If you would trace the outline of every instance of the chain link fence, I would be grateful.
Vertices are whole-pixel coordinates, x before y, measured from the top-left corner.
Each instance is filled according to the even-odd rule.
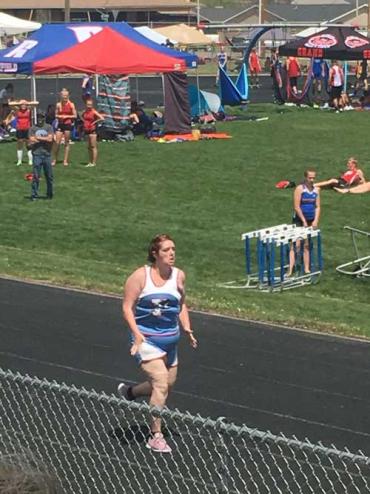
[[[312,443],[228,423],[221,418],[217,420],[166,409],[160,412],[149,408],[146,404],[127,402],[115,396],[39,379],[0,369],[1,400],[0,405],[0,493],[1,487],[2,464],[6,458],[29,458],[29,464],[48,471],[50,476],[55,479],[55,490],[35,491],[31,492],[82,494],[144,493],[211,494],[219,493],[288,494],[370,493],[370,459],[362,454],[354,454]],[[172,454],[156,454],[146,448],[151,414],[161,414],[166,438],[173,449]]]

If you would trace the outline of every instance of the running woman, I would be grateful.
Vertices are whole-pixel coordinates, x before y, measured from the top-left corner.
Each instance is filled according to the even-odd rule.
[[[313,169],[309,169],[304,172],[304,179],[303,183],[297,186],[294,193],[294,206],[293,223],[299,227],[306,227],[311,226],[316,229],[318,226],[320,215],[320,189],[315,186],[316,173]],[[304,270],[305,274],[310,274],[310,258],[309,245],[307,241],[305,241],[303,255]],[[290,251],[290,258],[288,276],[292,276],[295,264],[295,255],[293,245]],[[296,245],[298,250],[300,247],[300,241],[297,241]]]
[[[23,148],[28,145],[29,131],[31,127],[31,122],[32,116],[30,107],[38,105],[38,101],[19,100],[21,101],[14,101],[9,103],[9,105],[12,109],[6,120],[6,124],[10,123],[11,120],[16,119],[17,156],[17,166],[21,166],[23,157]],[[28,164],[31,165],[33,164],[32,152],[29,148],[27,152],[28,156]]]
[[[96,124],[99,122],[104,120],[104,117],[94,109],[93,105],[93,101],[91,99],[87,99],[85,104],[86,106],[84,111],[82,114],[83,126],[84,132],[87,137],[89,159],[89,163],[85,167],[92,167],[96,166],[97,158],[98,154],[97,145],[97,141]]]
[[[64,158],[63,163],[65,167],[69,165],[68,159],[69,157],[71,132],[74,121],[77,117],[76,109],[74,103],[69,100],[69,91],[65,88],[63,88],[60,93],[60,100],[56,106],[56,117],[58,121],[58,124],[55,136],[52,165],[55,166],[56,163],[61,142],[64,136],[64,143],[65,147],[64,152]]]
[[[192,331],[187,307],[185,303],[185,276],[184,272],[175,267],[175,244],[171,237],[165,234],[155,236],[150,243],[148,251],[148,260],[149,264],[139,268],[130,275],[125,284],[123,303],[123,315],[128,324],[131,334],[131,348],[130,352],[146,375],[147,381],[130,387],[123,383],[118,386],[118,393],[124,398],[131,401],[143,396],[150,396],[150,405],[161,409],[165,406],[169,392],[176,381],[178,361],[177,352],[177,347],[180,336],[179,321],[189,340],[190,344],[193,348],[197,348],[197,341]],[[152,417],[150,438],[147,443],[147,448],[160,453],[171,453],[171,448],[164,439],[161,429],[161,419]]]

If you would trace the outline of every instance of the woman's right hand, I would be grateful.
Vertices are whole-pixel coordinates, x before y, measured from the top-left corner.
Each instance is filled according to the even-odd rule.
[[[138,334],[135,338],[130,350],[130,353],[133,357],[138,351],[140,346],[145,340],[144,336],[142,334]]]

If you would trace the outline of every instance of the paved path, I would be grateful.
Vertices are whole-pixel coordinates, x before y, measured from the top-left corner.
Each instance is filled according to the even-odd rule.
[[[342,449],[346,444],[351,450],[361,449],[370,456],[370,398],[369,387],[370,365],[370,343],[302,332],[213,316],[193,313],[192,319],[200,344],[196,352],[188,346],[185,338],[181,341],[180,356],[181,369],[177,387],[171,398],[170,406],[213,417],[224,416],[233,421],[277,433],[281,431],[288,435],[295,434],[300,438],[308,437],[314,442],[321,440],[326,444],[333,442]],[[4,368],[113,393],[121,380],[137,382],[141,377],[128,353],[127,332],[121,320],[119,299],[2,279],[0,283],[0,366]]]

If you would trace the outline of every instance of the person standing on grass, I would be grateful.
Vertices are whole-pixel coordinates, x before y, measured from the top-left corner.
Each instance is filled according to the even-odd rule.
[[[192,331],[187,307],[185,303],[185,276],[184,272],[175,267],[175,244],[171,237],[165,234],[161,234],[154,237],[150,243],[148,251],[148,265],[141,267],[132,273],[127,280],[124,288],[123,307],[123,315],[130,329],[131,352],[148,379],[143,383],[132,386],[121,383],[118,387],[118,392],[121,397],[131,401],[143,396],[150,396],[150,405],[162,409],[166,404],[168,393],[176,382],[178,364],[177,347],[180,336],[179,322],[188,337],[192,348],[197,348],[197,341]],[[161,419],[152,417],[150,436],[146,446],[154,452],[163,453],[168,453],[172,451],[163,436],[161,428]]]
[[[296,95],[298,94],[297,83],[298,85],[298,77],[300,77],[301,73],[301,69],[298,61],[296,57],[290,55],[287,59],[286,63],[286,67],[289,80],[289,83],[291,87],[293,94]]]
[[[36,200],[40,197],[38,196],[40,176],[43,168],[47,186],[47,199],[53,199],[53,174],[51,160],[51,156],[53,141],[53,131],[51,125],[45,123],[45,117],[44,113],[39,112],[37,116],[37,124],[31,127],[29,136],[28,145],[32,151],[33,159],[33,170],[31,200]]]
[[[335,60],[333,60],[329,73],[330,96],[332,103],[333,107],[335,108],[337,112],[342,110],[340,103],[341,94],[342,94],[344,82],[344,73],[342,68],[339,63]]]
[[[297,186],[294,192],[294,205],[293,224],[299,227],[305,227],[312,226],[314,229],[318,227],[321,209],[320,206],[320,199],[319,188],[315,187],[316,172],[311,169],[307,169],[304,173],[304,179],[303,183]],[[310,273],[310,258],[309,245],[308,241],[305,241],[303,254],[304,270],[305,275]],[[292,276],[295,264],[295,252],[292,244],[290,252],[288,276]],[[298,250],[300,247],[300,241],[296,241],[296,246]]]
[[[251,79],[251,87],[254,88],[259,88],[259,75],[261,72],[261,66],[259,57],[257,53],[256,48],[252,48],[251,53],[250,53],[248,62]]]
[[[58,158],[58,154],[61,142],[64,136],[64,158],[63,162],[64,166],[68,166],[69,162],[70,140],[72,127],[74,122],[77,117],[77,112],[74,103],[69,100],[69,90],[64,87],[60,93],[60,100],[56,106],[56,117],[58,121],[58,124],[56,132],[53,155],[52,165],[55,166]]]
[[[9,124],[14,118],[16,121],[17,155],[17,161],[16,165],[21,167],[23,156],[23,148],[27,144],[29,136],[29,131],[31,127],[31,118],[32,118],[30,106],[34,106],[39,103],[36,101],[31,101],[22,100],[18,101],[10,102],[9,104],[12,109],[6,120],[6,124]],[[32,165],[32,152],[29,148],[28,153],[28,161],[29,165]]]
[[[104,117],[99,113],[96,110],[93,106],[93,102],[91,99],[87,99],[85,105],[85,109],[82,114],[83,128],[84,132],[87,137],[89,159],[89,163],[85,167],[92,167],[96,166],[97,158],[98,154],[97,145],[97,136],[96,127],[97,123],[104,120]]]

